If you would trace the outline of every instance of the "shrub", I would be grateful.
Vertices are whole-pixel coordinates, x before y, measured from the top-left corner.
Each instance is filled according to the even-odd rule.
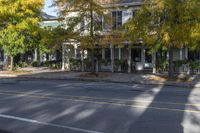
[[[88,59],[84,59],[84,64],[87,66],[91,66],[92,65],[92,61]]]
[[[16,68],[20,68],[27,67],[29,65],[25,62],[19,61],[21,62],[18,62],[15,66]]]
[[[71,58],[70,60],[70,64],[76,66],[81,64],[81,60],[79,59],[75,59]]]
[[[108,60],[101,60],[100,59],[99,64],[102,65],[106,66],[110,64],[110,61]]]
[[[168,60],[159,60],[157,65],[158,69],[163,70],[167,70],[169,65],[169,64]]]
[[[200,61],[194,61],[190,62],[190,67],[193,69],[200,69]]]
[[[179,67],[178,68],[182,66],[183,65],[185,65],[189,63],[187,60],[178,60],[173,62],[175,67]]]
[[[40,65],[39,61],[34,61],[34,63],[33,61],[31,65],[34,67],[39,67],[39,63]]]
[[[118,66],[120,65],[123,66],[127,64],[127,60],[123,60],[115,59],[115,65],[119,65]]]

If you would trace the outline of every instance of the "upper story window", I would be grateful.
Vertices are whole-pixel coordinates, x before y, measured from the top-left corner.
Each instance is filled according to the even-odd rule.
[[[86,27],[85,19],[83,19],[80,24],[80,31],[85,31]]]
[[[95,20],[94,27],[96,30],[97,31],[102,31],[103,29],[103,16],[95,16]]]
[[[117,29],[122,26],[122,11],[113,11],[112,14],[112,29],[115,29],[113,30]]]

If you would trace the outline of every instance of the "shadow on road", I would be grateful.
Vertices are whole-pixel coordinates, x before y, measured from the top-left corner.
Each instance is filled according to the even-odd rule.
[[[12,133],[10,132],[0,129],[0,133]]]
[[[17,95],[9,96],[1,96],[0,111],[2,113],[15,115],[52,124],[65,125],[82,129],[88,129],[94,131],[99,131],[105,133],[199,133],[200,129],[200,105],[190,105],[196,103],[200,103],[200,101],[197,88],[180,88],[165,86],[148,86],[134,85],[130,86],[118,84],[82,82],[68,83],[57,82],[52,83],[39,81],[43,83],[31,84],[23,84],[20,86],[15,85],[8,89],[28,93],[35,96],[34,97]],[[0,126],[9,127],[9,125],[16,125],[11,129],[21,133],[25,132],[38,133],[44,132],[53,133],[57,132],[64,133],[71,133],[65,128],[61,128],[43,125],[37,126],[19,124],[19,121],[12,121],[9,123],[3,123],[0,119]],[[83,99],[74,98],[72,99],[58,99],[52,98],[53,94],[58,96],[55,98],[67,98],[64,96],[58,95],[58,94],[80,96],[95,97],[97,98]],[[35,97],[40,95],[51,97],[51,98],[47,98]],[[130,90],[142,90],[140,91],[128,91]],[[4,88],[0,86],[0,90]],[[97,99],[99,98],[107,98],[105,99]]]
[[[197,88],[186,88],[188,89],[180,88],[176,88],[172,87],[171,91],[167,91],[168,86],[163,86],[159,91],[154,97],[151,103],[135,122],[131,123],[127,131],[127,133],[177,133],[199,133],[200,131],[200,105],[189,105],[194,103],[198,104],[200,101],[198,93],[195,96],[195,91],[197,91]],[[158,101],[168,102],[166,103],[155,103]],[[151,109],[155,107],[158,109]],[[184,91],[181,90],[184,89]],[[172,89],[174,88],[175,90]]]

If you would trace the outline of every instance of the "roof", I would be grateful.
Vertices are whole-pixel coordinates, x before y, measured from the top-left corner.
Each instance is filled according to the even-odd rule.
[[[56,21],[47,21],[49,22],[45,21],[47,22],[42,22],[41,25],[41,27],[44,27],[42,28],[47,27],[51,27],[55,28],[59,26],[62,26],[64,24],[62,22]]]
[[[59,19],[55,16],[49,15],[47,13],[43,12],[42,13],[42,18],[45,22],[46,21],[58,20]]]
[[[113,3],[116,4],[128,4],[132,3],[143,2],[143,0],[114,0],[116,1],[110,0],[96,0],[99,2],[103,4]]]
[[[120,0],[116,3],[120,4],[124,4],[122,3],[128,4],[136,2],[143,2],[143,0]]]
[[[64,25],[63,24],[60,20],[59,22],[59,18],[55,16],[50,15],[46,14],[48,13],[42,12],[42,16],[43,22],[41,22],[41,27],[51,27],[55,28],[56,27]]]
[[[144,0],[115,0],[113,3],[113,0],[98,0],[100,3],[109,7],[110,6],[134,6],[141,5],[143,1]]]

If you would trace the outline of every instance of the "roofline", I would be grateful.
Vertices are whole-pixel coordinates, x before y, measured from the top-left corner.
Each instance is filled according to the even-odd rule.
[[[58,18],[54,19],[41,19],[44,21],[58,21],[60,19]]]
[[[103,6],[108,7],[115,7],[118,6],[116,7],[129,6],[140,6],[144,3],[142,2],[132,2],[130,3],[125,3],[111,4],[103,4]]]

